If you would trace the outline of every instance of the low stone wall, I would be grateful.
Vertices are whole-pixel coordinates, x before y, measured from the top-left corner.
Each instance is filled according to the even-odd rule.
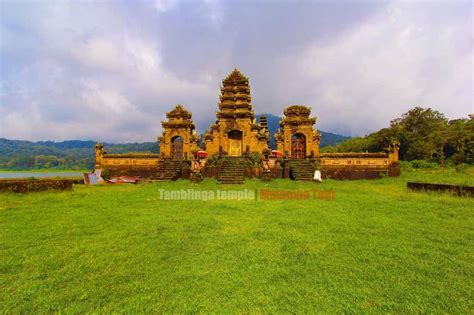
[[[407,182],[407,188],[411,190],[418,191],[425,191],[446,192],[453,193],[458,196],[467,196],[474,197],[474,187],[472,186],[453,185],[443,184],[423,183]]]
[[[117,165],[119,166],[114,165],[108,166],[107,166],[101,169],[106,170],[108,170],[109,174],[109,176],[138,176],[144,178],[149,178],[154,175],[157,171],[157,167],[155,166],[143,167],[137,166]]]
[[[262,170],[261,168],[255,167],[248,167],[244,169],[244,176],[245,178],[249,178],[260,177]],[[203,170],[203,177],[217,178],[217,176],[219,172],[219,167],[217,166],[205,166]]]
[[[110,171],[109,172],[110,176],[139,176],[144,178],[148,178],[152,176],[156,173],[160,158],[160,154],[151,154],[131,153],[129,154],[103,154],[99,156],[96,156],[96,168]]]
[[[321,177],[327,179],[347,180],[370,179],[378,179],[387,174],[387,169],[381,168],[371,168],[373,169],[363,168],[358,169],[354,168],[330,168],[326,167],[321,169]]]
[[[272,177],[273,178],[275,179],[279,179],[284,178],[284,169],[280,167],[275,168],[271,169]]]
[[[73,184],[83,184],[83,179],[10,179],[8,180],[0,180],[0,192],[12,192],[19,193],[36,192],[50,190],[59,190],[59,191],[72,189]]]
[[[383,176],[388,176],[395,177],[400,175],[400,166],[398,161],[393,161],[393,157],[387,153],[324,153],[320,155],[321,174],[323,178],[328,178],[341,180],[372,179],[377,179]]]

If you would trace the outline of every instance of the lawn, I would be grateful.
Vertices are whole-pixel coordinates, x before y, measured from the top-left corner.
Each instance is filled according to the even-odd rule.
[[[462,198],[444,194],[411,192],[406,189],[406,180],[473,184],[472,168],[464,172],[436,170],[404,170],[402,177],[368,181],[326,181],[321,184],[279,180],[266,183],[249,179],[244,185],[220,186],[210,179],[196,185],[186,181],[167,183],[89,187],[78,185],[70,192],[51,192],[22,195],[0,194],[0,312],[42,313],[60,311],[65,313],[92,312],[106,313],[115,312],[279,312],[450,313],[473,313],[474,198]],[[335,192],[335,200],[264,200],[260,198],[242,201],[216,200],[160,200],[159,189],[176,190],[191,188],[196,190],[239,189],[257,190],[266,189],[283,191],[316,189]]]

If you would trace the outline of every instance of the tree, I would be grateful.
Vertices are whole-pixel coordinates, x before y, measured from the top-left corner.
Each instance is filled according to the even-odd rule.
[[[390,122],[390,127],[382,129],[365,137],[351,139],[340,143],[333,147],[322,150],[326,152],[366,152],[380,152],[385,150],[391,142],[397,141],[401,142],[399,155],[401,160],[421,160],[436,161],[444,165],[445,159],[451,159],[455,164],[462,163],[473,163],[474,141],[474,120],[460,119],[448,121],[444,114],[430,108],[415,107],[402,115],[401,117],[395,119]]]

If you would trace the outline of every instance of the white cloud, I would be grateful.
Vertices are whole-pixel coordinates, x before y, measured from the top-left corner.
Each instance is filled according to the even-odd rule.
[[[317,82],[317,87],[308,98],[309,103],[316,105],[325,129],[331,129],[331,125],[336,126],[341,130],[341,122],[344,122],[346,132],[352,135],[371,132],[387,125],[390,119],[397,117],[403,112],[416,105],[429,106],[446,113],[453,118],[466,115],[472,108],[468,98],[459,98],[459,93],[470,80],[472,51],[468,48],[470,39],[464,28],[466,21],[454,19],[446,23],[434,12],[420,12],[406,3],[394,3],[388,8],[338,39],[331,43],[317,43],[308,47],[296,60],[304,82]],[[309,84],[304,84],[305,88],[310,88]],[[454,99],[459,103],[453,106]]]
[[[158,12],[163,13],[171,9],[177,5],[178,1],[179,0],[155,0],[154,4],[155,8]]]
[[[84,43],[79,43],[76,47],[71,47],[73,55],[85,65],[90,67],[94,67],[98,70],[115,71],[119,70],[125,61],[121,54],[122,50],[119,50],[119,47],[116,47],[112,41],[104,39],[94,39]]]
[[[3,4],[0,18],[0,137],[35,140],[54,139],[99,139],[103,141],[153,141],[161,130],[160,121],[175,104],[182,103],[194,113],[194,119],[202,132],[215,117],[221,79],[235,67],[239,67],[250,77],[255,111],[281,114],[284,106],[294,103],[305,103],[313,107],[314,114],[319,116],[318,125],[322,130],[358,135],[376,130],[387,125],[389,121],[415,105],[431,106],[456,118],[472,112],[472,49],[470,29],[472,14],[465,12],[463,3],[395,3],[368,13],[349,3],[335,4],[306,2],[295,4],[282,2],[264,6],[249,2],[244,6],[239,2],[206,1],[197,1],[113,2],[8,2]]]

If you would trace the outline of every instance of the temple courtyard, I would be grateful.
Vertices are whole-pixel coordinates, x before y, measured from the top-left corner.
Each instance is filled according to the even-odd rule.
[[[40,313],[60,311],[69,313],[96,312],[100,313],[148,311],[163,312],[321,312],[464,313],[473,311],[474,199],[446,194],[407,191],[406,182],[419,180],[473,185],[473,168],[461,173],[448,169],[417,170],[404,168],[400,177],[387,177],[376,180],[342,181],[328,180],[318,183],[280,179],[266,183],[257,179],[247,180],[241,185],[220,185],[208,178],[196,185],[186,180],[133,185],[75,186],[73,191],[20,194],[0,194],[0,303],[4,312],[21,313]],[[247,191],[258,196],[244,200],[163,200],[164,191],[182,191],[180,189],[206,191]],[[264,197],[270,191],[278,191],[280,196],[294,197],[288,192],[322,192],[320,198],[279,200]]]

